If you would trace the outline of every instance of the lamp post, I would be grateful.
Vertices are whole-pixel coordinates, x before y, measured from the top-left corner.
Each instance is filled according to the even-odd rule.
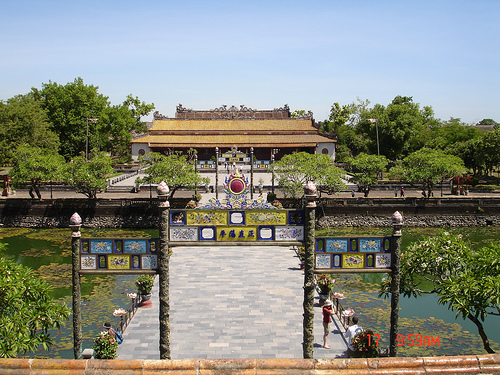
[[[93,122],[91,123],[96,123],[98,120],[98,118],[88,118],[87,116],[86,121],[86,151],[85,156],[86,154],[86,158],[88,161],[88,155],[89,137],[89,121]]]
[[[368,119],[371,123],[375,123],[376,127],[376,131],[377,147],[377,155],[380,156],[379,141],[378,124],[378,123],[377,119]]]

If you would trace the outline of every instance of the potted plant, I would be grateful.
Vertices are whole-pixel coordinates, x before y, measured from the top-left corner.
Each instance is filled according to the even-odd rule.
[[[197,203],[193,200],[189,200],[191,201],[187,201],[189,202],[187,203],[185,208],[190,209],[195,209],[197,207]]]
[[[300,263],[300,268],[301,270],[305,268],[304,259],[305,261],[305,247],[303,246],[298,246],[297,249],[297,256],[299,257]]]
[[[271,192],[272,193],[267,193],[267,201],[271,203],[275,201],[276,199],[276,194]]]
[[[282,203],[277,200],[275,200],[272,202],[272,206],[273,206],[279,209],[283,209],[283,207]]]
[[[324,302],[327,299],[329,299],[330,293],[332,290],[334,285],[335,279],[334,280],[331,274],[318,274],[317,279],[317,285],[319,289],[320,299],[320,304]]]
[[[150,300],[151,296],[151,291],[153,287],[154,283],[154,277],[151,275],[146,274],[144,275],[137,276],[136,285],[138,289],[138,294],[141,295],[141,306],[143,306],[147,304],[151,304]]]
[[[365,330],[364,329],[356,335],[352,341],[352,345],[354,349],[354,358],[375,358],[379,356],[378,340],[375,339],[373,331],[369,329]]]
[[[118,344],[115,338],[107,331],[102,331],[94,340],[93,350],[94,358],[99,359],[117,359],[117,353]]]

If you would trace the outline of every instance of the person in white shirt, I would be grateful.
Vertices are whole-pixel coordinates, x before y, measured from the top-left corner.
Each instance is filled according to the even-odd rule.
[[[354,353],[354,349],[352,345],[352,341],[358,333],[362,331],[362,328],[357,324],[359,319],[355,316],[353,316],[351,320],[352,321],[352,325],[348,328],[345,334],[345,338],[347,342],[348,349],[347,350],[346,357],[348,358],[352,358]]]

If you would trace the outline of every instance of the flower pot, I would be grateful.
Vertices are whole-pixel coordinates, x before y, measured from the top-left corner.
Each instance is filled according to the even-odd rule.
[[[319,302],[320,306],[323,306],[324,302],[329,298],[329,294],[321,294],[320,292],[319,297]]]
[[[152,307],[151,294],[146,294],[148,295],[141,295],[141,301],[139,305],[141,307],[145,308]]]

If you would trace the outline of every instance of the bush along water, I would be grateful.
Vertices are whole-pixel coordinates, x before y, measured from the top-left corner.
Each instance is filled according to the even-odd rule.
[[[94,358],[99,359],[117,359],[117,352],[118,344],[114,337],[106,331],[102,331],[95,339],[93,348],[94,352]]]

